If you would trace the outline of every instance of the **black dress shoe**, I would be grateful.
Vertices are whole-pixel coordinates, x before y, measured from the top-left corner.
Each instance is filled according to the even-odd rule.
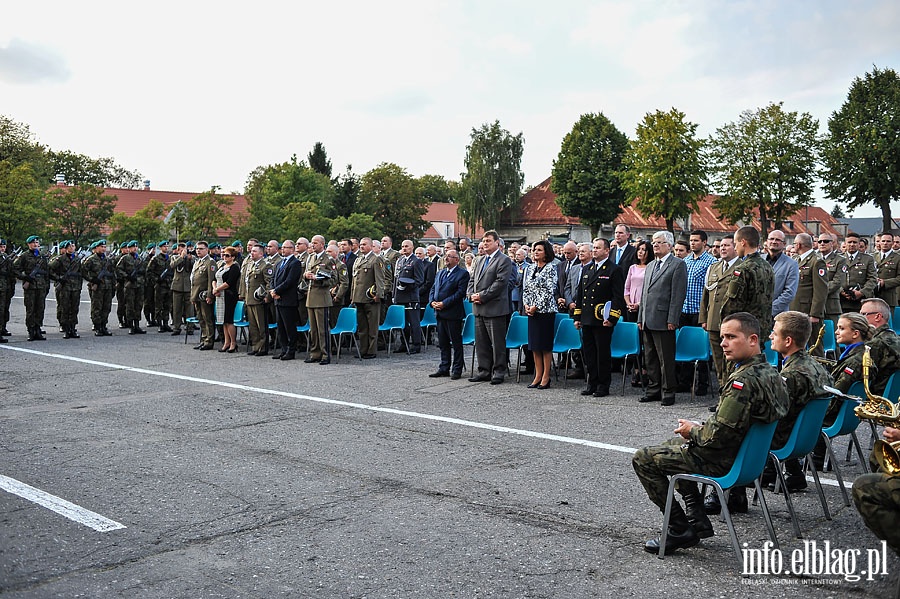
[[[438,371],[428,375],[430,379],[431,378],[434,378],[449,377],[451,373],[443,371],[442,371]]]
[[[319,365],[328,365],[332,362],[331,361],[330,359],[323,359],[317,363],[319,363]]]
[[[274,354],[272,357],[273,360],[277,360],[281,359],[282,356],[286,354],[284,353],[277,353],[279,354]]]
[[[671,406],[675,404],[675,397],[673,396],[667,396],[662,398],[661,403],[662,406]]]
[[[476,375],[468,379],[469,382],[486,382],[490,380],[492,380],[487,376],[482,376]]]
[[[202,344],[198,344],[198,345],[193,347],[194,350],[197,350],[202,349],[200,348],[204,346]]]
[[[645,394],[640,397],[638,401],[641,403],[646,403],[650,402],[661,401],[661,396],[657,395],[649,395]]]
[[[733,488],[729,494],[728,503],[728,508],[730,513],[748,513],[748,504],[745,488]],[[717,494],[714,492],[707,496],[704,502],[704,511],[709,515],[716,515],[721,513],[721,506]]]
[[[601,398],[604,397],[609,396],[610,393],[608,388],[604,389],[600,389],[593,394],[593,397]]]
[[[203,345],[198,348],[202,351],[212,350],[214,349],[213,345]]]
[[[251,350],[247,352],[248,357],[249,356],[253,356],[257,355],[256,351],[252,350]]]
[[[504,379],[501,377],[490,378],[490,384],[493,385],[498,385],[503,383]]]
[[[283,361],[295,360],[295,354],[291,352],[289,352],[283,355],[279,358]]]
[[[318,362],[319,360],[309,357],[303,360],[304,363],[309,363]]]
[[[363,359],[372,359],[376,358],[376,354],[364,354],[360,357]]]
[[[678,549],[692,547],[698,544],[700,539],[695,530],[690,526],[681,531],[676,531],[670,526],[667,534],[665,550],[664,553],[667,555]],[[644,548],[645,552],[658,554],[660,546],[660,538],[646,541]]]
[[[583,396],[591,396],[595,393],[596,389],[588,388],[583,390],[579,393]]]
[[[256,357],[260,357],[267,356],[269,355],[268,351],[263,351],[259,352],[256,352],[255,355]]]
[[[450,379],[453,380],[457,380],[461,379],[461,373],[453,373],[451,374],[450,375]]]

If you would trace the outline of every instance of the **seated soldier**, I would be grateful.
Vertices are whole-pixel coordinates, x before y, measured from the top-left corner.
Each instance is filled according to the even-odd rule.
[[[756,317],[743,311],[723,318],[721,326],[721,345],[726,359],[736,365],[721,391],[717,412],[703,425],[682,419],[673,433],[681,436],[659,445],[643,448],[634,454],[633,468],[651,500],[664,512],[666,502],[669,475],[687,473],[721,476],[728,472],[751,425],[755,423],[768,423],[783,417],[787,412],[789,402],[786,389],[779,373],[768,364],[764,355],[760,353],[760,326]],[[673,502],[665,551],[694,546],[703,538],[713,535],[711,523],[705,513],[697,483],[679,480],[676,488],[685,502],[685,511],[678,502]],[[659,538],[646,542],[645,550],[652,553],[659,550]]]
[[[781,374],[787,388],[790,404],[787,415],[779,421],[772,443],[772,449],[781,449],[788,440],[797,418],[808,402],[816,398],[829,396],[823,387],[832,384],[831,376],[821,364],[808,354],[806,348],[812,328],[808,314],[796,311],[786,311],[775,316],[773,330],[770,335],[772,349],[785,357]],[[791,459],[784,462],[785,469],[788,474],[785,483],[789,492],[794,492],[807,488],[807,483],[799,459]],[[776,477],[774,464],[771,460],[767,465],[761,483],[774,489]]]
[[[882,472],[861,475],[853,482],[852,493],[854,502],[866,526],[880,539],[884,540],[896,553],[900,554],[900,494],[900,477]],[[883,435],[885,441],[892,442],[900,441],[900,429],[885,427]]]
[[[873,326],[875,330],[869,343],[871,350],[870,354],[876,369],[869,382],[871,391],[876,395],[882,395],[889,379],[892,374],[900,369],[900,338],[889,325],[891,309],[882,298],[870,298],[863,301],[859,313],[866,318],[869,324]],[[897,398],[887,398],[893,401]]]

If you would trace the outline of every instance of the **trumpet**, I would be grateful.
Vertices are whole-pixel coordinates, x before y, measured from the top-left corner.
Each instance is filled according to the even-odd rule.
[[[808,349],[808,352],[816,361],[825,366],[830,370],[834,368],[839,361],[817,356],[812,356],[813,351],[821,348],[826,327],[824,325],[820,327],[815,343]]]
[[[873,421],[876,425],[897,427],[900,420],[900,405],[894,403],[884,397],[875,395],[870,391],[869,384],[870,369],[874,364],[870,354],[871,348],[867,345],[864,352],[862,362],[862,381],[867,400],[853,410],[860,419]]]

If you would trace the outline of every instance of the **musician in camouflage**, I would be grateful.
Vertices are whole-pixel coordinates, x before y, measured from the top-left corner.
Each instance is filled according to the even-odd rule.
[[[66,339],[79,337],[76,329],[80,304],[82,285],[81,263],[75,254],[75,241],[68,240],[59,243],[59,253],[49,261],[50,278],[54,281],[55,293],[57,305],[57,318]]]
[[[883,539],[896,552],[900,555],[900,476],[877,471],[860,476],[854,481],[852,491],[854,502],[865,524],[879,539]],[[900,430],[886,426],[883,433],[884,441],[891,443],[900,441]]]
[[[787,413],[789,402],[786,389],[777,371],[769,366],[764,355],[760,353],[759,322],[755,316],[742,312],[724,317],[720,331],[725,358],[736,366],[722,389],[717,411],[705,424],[700,424],[682,419],[674,432],[679,436],[661,445],[643,448],[634,455],[633,468],[652,502],[664,511],[666,502],[669,475],[680,473],[696,473],[717,476],[724,475],[731,467],[744,438],[752,424],[772,422],[781,418]],[[699,490],[695,483],[679,481],[676,488],[685,502],[684,511],[676,501],[673,505],[665,549],[667,553],[679,548],[696,545],[700,538],[712,536],[712,526],[704,511]],[[659,539],[646,542],[645,551],[658,552]]]
[[[900,371],[900,339],[889,324],[891,309],[882,298],[871,298],[862,301],[860,312],[875,329],[873,336],[868,344],[871,349],[870,354],[876,369],[870,380],[870,388],[875,395],[883,395],[891,374]],[[897,398],[887,398],[895,402]]]
[[[17,278],[23,281],[23,291],[26,316],[26,324],[29,335],[28,341],[45,340],[41,329],[43,325],[46,297],[49,291],[49,282],[48,257],[40,250],[40,240],[36,235],[32,235],[25,241],[29,249],[15,259],[14,268]]]

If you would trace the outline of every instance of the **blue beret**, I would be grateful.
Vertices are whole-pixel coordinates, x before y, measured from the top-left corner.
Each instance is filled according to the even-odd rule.
[[[60,243],[59,246],[60,249],[66,248],[71,245],[74,245],[74,241],[70,240],[67,240]]]
[[[231,247],[242,247],[243,243],[239,240],[235,240],[231,245]]]
[[[165,245],[169,245],[169,241],[167,240],[161,240],[157,245],[157,247],[161,247]]]
[[[36,235],[32,235],[26,239],[26,243],[39,242],[40,242],[40,238]]]

